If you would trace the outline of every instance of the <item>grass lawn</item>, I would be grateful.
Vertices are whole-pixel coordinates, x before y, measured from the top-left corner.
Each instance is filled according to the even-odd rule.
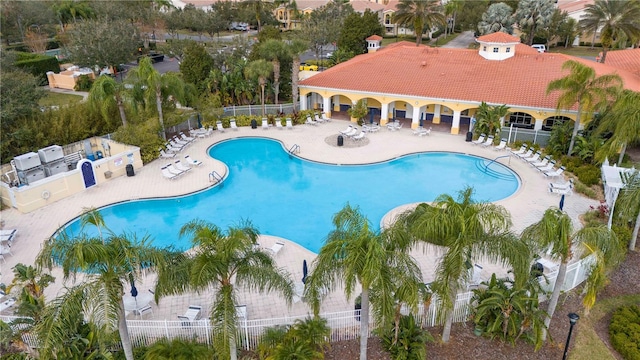
[[[439,47],[444,45],[458,37],[459,34],[460,36],[460,33],[452,33],[454,34],[449,34],[445,37],[446,36],[441,36],[435,39],[430,41],[428,45],[433,46]]]
[[[595,47],[597,48],[592,49],[588,46],[579,47],[571,47],[567,48],[561,47],[555,47],[550,49],[549,52],[554,53],[561,53],[574,56],[587,56],[595,58],[602,50],[602,48]]]
[[[578,323],[578,330],[574,346],[569,357],[570,360],[578,360],[597,359],[602,360],[611,359],[615,360],[616,358],[602,341],[599,337],[594,329],[595,325],[606,315],[611,313],[621,306],[640,304],[640,294],[636,294],[604,299],[597,302],[595,306],[591,309],[590,314],[581,318]]]
[[[61,106],[70,104],[75,103],[81,101],[83,97],[79,95],[60,93],[48,91],[45,97],[39,100],[39,106]]]

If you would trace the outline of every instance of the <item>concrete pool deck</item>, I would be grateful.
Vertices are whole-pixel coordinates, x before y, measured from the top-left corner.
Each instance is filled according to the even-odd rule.
[[[1,282],[8,284],[14,279],[12,269],[17,263],[32,264],[43,242],[62,225],[81,214],[84,208],[105,206],[116,202],[134,199],[182,195],[210,187],[209,175],[213,170],[223,175],[226,171],[224,164],[207,156],[207,148],[222,140],[245,136],[268,137],[282,141],[286,150],[295,145],[300,145],[299,157],[316,161],[341,164],[358,164],[389,160],[409,153],[429,151],[449,151],[475,155],[490,159],[509,154],[504,151],[499,151],[465,142],[465,136],[433,131],[429,136],[420,137],[413,134],[411,128],[392,132],[384,128],[377,133],[367,134],[368,144],[358,147],[339,147],[328,144],[325,139],[348,127],[349,121],[335,120],[325,124],[295,126],[292,130],[272,128],[268,130],[243,127],[236,131],[228,129],[223,133],[216,132],[210,137],[198,140],[178,156],[188,155],[204,163],[179,179],[171,182],[162,176],[159,168],[172,161],[165,159],[155,160],[137,171],[134,177],[121,177],[100,185],[27,214],[22,214],[13,208],[0,212],[5,227],[18,229],[17,239],[11,249],[13,255],[5,255],[5,262],[0,262]],[[511,212],[514,232],[518,233],[527,226],[539,220],[546,209],[558,205],[560,197],[548,191],[549,179],[526,163],[514,157],[507,157],[496,160],[508,166],[520,176],[521,186],[517,192],[508,198],[497,202]],[[248,305],[248,319],[271,318],[306,314],[312,312],[302,300],[288,308],[282,299],[274,294],[263,294],[240,291],[239,303]],[[153,314],[144,318],[176,320],[191,304],[203,306],[203,316],[208,316],[212,293],[201,293],[163,298],[158,305],[153,303]],[[302,260],[306,259],[310,265],[316,255],[285,238],[285,246],[275,257],[278,264],[290,272],[295,282],[300,282],[302,275]],[[440,252],[434,247],[418,249],[412,253],[421,266],[425,282],[431,282]],[[600,203],[575,193],[567,197],[564,210],[573,218],[575,226],[579,224],[578,216]],[[349,303],[339,289],[329,295],[323,304],[321,312],[351,310],[353,298]],[[63,287],[61,270],[57,268],[51,272],[58,280],[46,290],[47,301],[53,299]],[[483,279],[489,278],[491,273],[506,274],[500,265],[480,262],[483,267]],[[150,274],[137,285],[139,292],[153,289],[154,277]],[[263,247],[270,247],[280,239],[273,236],[262,236],[259,241]],[[429,186],[428,179],[417,180],[415,186]],[[377,224],[381,219],[368,219]],[[392,214],[400,210],[389,210]]]

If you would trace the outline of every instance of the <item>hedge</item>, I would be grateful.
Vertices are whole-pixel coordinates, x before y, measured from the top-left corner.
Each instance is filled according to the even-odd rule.
[[[16,52],[17,58],[14,66],[25,70],[38,78],[41,85],[47,84],[46,75],[47,71],[59,72],[60,70],[59,62],[55,57],[38,54],[23,52]]]
[[[609,328],[609,333],[613,347],[620,353],[624,359],[633,360],[640,360],[640,307],[632,305],[630,306],[624,306],[616,310],[613,315]]]

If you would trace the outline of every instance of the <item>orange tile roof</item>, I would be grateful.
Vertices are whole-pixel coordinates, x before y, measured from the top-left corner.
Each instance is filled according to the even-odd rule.
[[[559,0],[557,3],[557,8],[561,11],[565,11],[570,14],[581,11],[588,5],[592,5],[596,2],[593,0]]]
[[[376,40],[379,41],[383,39],[381,36],[377,35],[373,34],[375,35],[372,35],[366,38],[365,40],[372,41]]]
[[[496,32],[489,34],[478,37],[477,40],[478,42],[497,43],[520,43],[520,39],[512,35],[502,32]]]
[[[539,53],[526,45],[518,44],[514,56],[503,61],[487,60],[479,55],[477,50],[464,49],[434,48],[426,46],[420,46],[407,42],[398,42],[382,48],[376,52],[360,55],[349,61],[339,64],[300,83],[300,87],[325,88],[363,92],[404,95],[443,100],[452,100],[478,102],[485,101],[489,103],[548,109],[555,109],[559,93],[546,94],[547,84],[551,81],[563,77],[568,73],[561,69],[563,62],[571,59],[580,61],[594,68],[598,76],[607,73],[618,73],[623,79],[625,87],[640,92],[640,77],[625,70],[617,69],[611,66],[556,53]]]
[[[612,51],[608,51],[606,56],[605,63],[610,66],[620,69],[624,69],[635,74],[640,77],[640,47],[635,49],[629,49]]]
[[[363,13],[368,9],[369,9],[374,12],[381,11],[386,7],[384,6],[386,5],[373,2],[366,0],[351,0],[349,3],[353,8],[356,12],[360,12]]]

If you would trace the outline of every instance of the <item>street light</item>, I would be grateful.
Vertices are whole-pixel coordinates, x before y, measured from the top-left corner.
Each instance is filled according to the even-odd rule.
[[[563,356],[562,360],[566,360],[568,351],[568,349],[571,337],[573,328],[576,323],[579,319],[580,318],[578,314],[574,313],[569,313],[568,315],[570,323],[570,327],[566,342]]]

